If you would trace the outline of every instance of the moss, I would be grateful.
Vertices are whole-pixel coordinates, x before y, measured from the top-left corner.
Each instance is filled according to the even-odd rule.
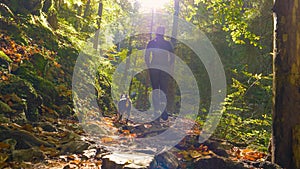
[[[43,6],[44,0],[30,0],[32,1],[24,0],[4,0],[4,3],[8,5],[14,13],[16,13],[24,15],[32,14],[39,15],[41,10]]]
[[[52,50],[56,51],[58,48],[58,43],[59,43],[57,38],[54,34],[54,33],[50,28],[46,26],[48,24],[43,22],[46,22],[41,20],[42,19],[35,18],[35,23],[27,23],[26,28],[25,26],[23,30],[25,33],[26,34],[37,42],[39,42],[39,45],[41,45],[50,50]]]
[[[0,114],[0,123],[10,123],[10,119],[5,117],[3,114]]]
[[[0,100],[0,113],[11,113],[16,112],[12,109],[11,108],[11,107],[5,103]]]
[[[25,79],[33,85],[33,86],[42,97],[43,98],[43,102],[45,105],[50,106],[55,103],[58,99],[58,93],[55,88],[54,84],[47,80],[39,76],[29,69],[25,67],[22,66],[14,73],[23,79]]]
[[[31,84],[25,80],[18,77],[12,74],[9,80],[2,83],[0,83],[0,88],[2,89],[0,92],[1,95],[9,95],[13,93],[16,93],[19,98],[23,99],[26,105],[25,107],[26,107],[25,113],[27,120],[32,121],[36,121],[38,118],[38,107],[42,104],[41,99]]]
[[[5,33],[11,36],[12,38],[13,39],[18,43],[26,45],[28,44],[28,39],[27,39],[22,31],[19,26],[15,23],[4,21],[6,20],[0,17],[0,30],[5,30]]]
[[[48,60],[41,54],[39,53],[37,53],[33,55],[31,60],[32,66],[33,66],[31,70],[34,71],[35,71],[39,74],[44,76],[45,74],[46,69],[48,64]]]

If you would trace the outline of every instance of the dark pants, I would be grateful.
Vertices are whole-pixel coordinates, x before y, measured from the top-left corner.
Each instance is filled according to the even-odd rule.
[[[163,113],[166,113],[166,111],[160,109],[162,103],[166,105],[167,105],[167,102],[168,99],[169,101],[168,92],[168,82],[170,78],[170,75],[167,73],[158,69],[149,69],[149,70],[150,75],[151,83],[153,90],[158,89],[162,90],[165,93],[166,97],[167,100],[164,101],[166,101],[166,102],[163,101],[161,95],[162,94],[157,93],[153,93],[152,98],[153,103],[155,111],[159,111],[157,110],[163,111]]]

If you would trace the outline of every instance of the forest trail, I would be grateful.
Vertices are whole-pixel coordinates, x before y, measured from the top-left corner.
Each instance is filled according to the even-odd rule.
[[[197,168],[202,167],[214,169],[224,166],[227,168],[260,168],[260,166],[267,166],[273,168],[277,167],[269,162],[265,161],[266,154],[251,150],[236,147],[229,143],[225,142],[209,140],[202,144],[199,144],[197,139],[200,131],[196,127],[188,132],[186,137],[178,144],[170,150],[160,154],[155,155],[156,150],[152,147],[138,147],[134,144],[136,137],[150,137],[154,134],[158,134],[167,129],[171,122],[172,116],[167,122],[154,124],[135,124],[130,122],[126,126],[122,123],[117,122],[112,118],[104,117],[97,121],[89,124],[90,129],[95,129],[93,136],[85,131],[77,120],[57,119],[47,119],[47,121],[21,125],[14,123],[1,123],[0,130],[10,139],[0,142],[1,152],[1,168],[10,167],[37,168],[61,168],[65,169],[70,168],[108,168],[159,168]],[[12,157],[13,161],[7,160]],[[105,134],[104,131],[111,131]],[[97,131],[103,135],[95,133]],[[13,142],[14,138],[18,142]],[[21,133],[22,139],[19,138]]]

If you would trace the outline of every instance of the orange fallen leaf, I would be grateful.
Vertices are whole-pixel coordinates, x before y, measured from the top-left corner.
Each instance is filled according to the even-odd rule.
[[[102,139],[101,137],[101,142],[106,143],[114,142],[114,139],[110,137],[103,137]]]
[[[123,130],[121,131],[125,134],[130,134],[130,130]]]
[[[6,143],[2,142],[0,142],[0,149],[6,149],[10,148],[10,145]]]
[[[2,75],[1,78],[3,81],[7,81],[8,79],[8,77],[4,75]]]

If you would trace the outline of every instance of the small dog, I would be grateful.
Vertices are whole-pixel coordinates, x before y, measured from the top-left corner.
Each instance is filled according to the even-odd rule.
[[[126,94],[122,94],[118,103],[118,115],[117,119],[120,120],[122,120],[123,115],[125,114],[127,115],[126,120],[126,124],[128,123],[129,115],[130,117],[131,105],[132,103],[129,96]]]

